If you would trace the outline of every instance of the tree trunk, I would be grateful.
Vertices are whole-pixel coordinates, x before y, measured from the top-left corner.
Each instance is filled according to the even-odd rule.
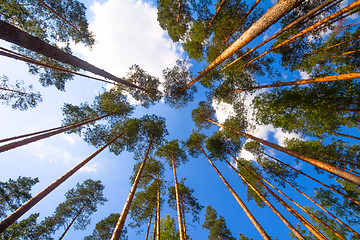
[[[215,166],[211,160],[207,155],[203,149],[203,148],[200,147],[201,150],[209,162],[221,179],[233,196],[244,211],[247,216],[253,224],[263,238],[264,239],[270,240],[270,238],[268,235],[255,218],[243,202],[235,192],[232,188],[219,171]]]
[[[231,56],[250,42],[265,31],[299,4],[302,0],[279,0],[275,5],[268,9],[269,10],[247,30],[243,33],[241,37],[239,38],[211,63],[196,77],[186,86],[182,90],[186,89],[192,85]]]
[[[28,95],[28,93],[23,92],[11,89],[0,87],[0,90],[12,92],[17,93],[21,95]]]
[[[178,7],[178,13],[176,22],[178,23],[180,18],[180,13],[182,4],[182,0],[179,0]]]
[[[348,55],[354,53],[359,52],[360,50],[351,50],[353,51],[344,52],[337,55],[333,55],[325,58],[320,59],[319,61],[327,60],[337,57]]]
[[[85,202],[85,203],[82,207],[77,213],[75,217],[73,218],[71,222],[65,230],[63,234],[60,236],[59,240],[62,240],[65,235],[71,227],[73,223],[74,223],[77,218],[81,213],[86,206],[87,206],[88,202]]]
[[[297,19],[278,32],[276,33],[272,36],[255,47],[251,49],[241,56],[229,64],[225,67],[220,70],[221,71],[222,71],[229,67],[247,55],[264,45],[280,35],[288,30],[294,26],[307,18],[312,15],[319,10],[337,0],[328,0],[326,1],[317,7],[310,11],[308,13]]]
[[[302,37],[308,33],[309,33],[322,25],[328,22],[357,7],[360,6],[360,2],[358,1],[357,1],[331,15],[328,17],[324,19],[319,21],[311,26],[305,29],[293,36],[272,48],[255,58],[248,62],[245,66],[249,65],[250,64],[265,55],[289,43],[294,41],[299,38]]]
[[[147,229],[146,236],[145,240],[148,240],[149,233],[152,220],[153,213],[153,209],[152,207],[151,213],[149,219],[148,225]]]
[[[157,240],[160,240],[160,234],[161,230],[160,225],[160,199],[161,201],[160,196],[160,180],[158,174],[157,175],[157,204],[157,213],[158,211],[157,218]]]
[[[186,240],[187,238],[186,232],[186,228],[185,213],[185,208],[183,200],[181,198],[180,203],[181,203],[182,217],[182,226],[185,238]]]
[[[336,75],[323,77],[309,79],[303,80],[291,81],[287,82],[283,82],[272,84],[261,85],[259,86],[236,90],[231,93],[234,93],[241,92],[251,90],[265,88],[281,87],[285,86],[289,86],[307,84],[322,82],[327,82],[344,80],[360,78],[360,73],[356,72],[354,73],[349,73]]]
[[[276,158],[275,158],[268,154],[264,152],[260,152],[263,154],[273,159],[279,163],[303,175],[329,189],[333,191],[352,202],[356,204],[360,205],[360,202],[344,194],[332,187],[323,183],[324,182],[319,181],[316,179],[297,169],[287,164]]]
[[[293,227],[291,223],[274,207],[258,190],[249,182],[242,176],[240,172],[236,169],[223,157],[223,158],[226,162],[241,178],[260,198],[280,219],[291,231],[297,238],[301,240],[305,240],[305,238],[299,233],[295,227]]]
[[[218,8],[217,8],[215,13],[209,23],[207,27],[207,30],[210,29],[211,26],[216,17],[220,11],[226,0],[222,0],[219,5]]]
[[[119,239],[123,229],[127,215],[129,211],[133,197],[134,197],[140,178],[144,168],[152,145],[153,140],[153,136],[149,142],[149,144],[141,165],[139,169],[137,174],[130,192],[126,201],[122,212],[120,216],[119,217],[118,221],[112,235],[111,240],[117,240]]]
[[[291,213],[312,233],[319,239],[326,240],[327,238],[320,232],[309,222],[294,209],[264,184],[261,180],[265,181],[267,183],[271,186],[274,186],[267,182],[266,180],[255,174],[235,158],[235,159],[242,167],[242,168],[256,178],[259,184],[260,184],[275,198]],[[287,197],[287,196],[283,194],[283,195]]]
[[[74,66],[101,76],[105,78],[110,79],[126,86],[136,88],[144,91],[144,89],[136,85],[126,81],[90,64],[89,63],[59,49],[47,43],[36,37],[34,37],[18,28],[0,20],[0,39],[7,41],[30,50],[61,62],[67,64]]]
[[[179,227],[179,234],[180,240],[186,240],[183,229],[182,224],[182,220],[180,208],[179,194],[177,178],[175,165],[173,155],[172,158],[172,163],[173,171],[175,186],[176,201],[177,207],[177,211]]]
[[[156,240],[157,223],[157,216],[158,214],[157,209],[157,205],[155,205],[155,219],[153,227],[153,235],[152,239],[155,240]]]
[[[59,134],[69,130],[74,129],[83,125],[99,120],[105,117],[110,116],[108,115],[100,117],[99,117],[74,124],[61,128],[57,130],[45,133],[44,134],[28,138],[15,142],[0,146],[0,153],[3,152],[22,146],[40,140]]]
[[[92,159],[101,152],[112,143],[118,139],[124,132],[122,134],[113,139],[95,152],[61,177],[47,187],[35,196],[29,200],[15,211],[3,220],[0,224],[0,234],[23,215],[37,203],[45,197],[61,184],[65,181]]]
[[[257,142],[271,147],[282,152],[311,164],[317,167],[335,175],[351,182],[359,186],[360,186],[360,177],[356,175],[342,170],[320,161],[301,154],[297,152],[290,150],[273,143],[267,141],[245,133],[240,131],[238,131],[223,125],[213,121],[209,119],[204,119],[214,124],[239,134],[245,137],[253,140]]]

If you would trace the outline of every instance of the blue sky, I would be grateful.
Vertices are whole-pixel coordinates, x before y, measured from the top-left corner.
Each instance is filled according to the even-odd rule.
[[[97,42],[92,51],[77,45],[72,47],[76,55],[120,77],[124,76],[130,66],[136,63],[153,75],[160,77],[162,69],[173,66],[176,60],[185,56],[180,46],[171,42],[167,35],[157,24],[155,3],[130,0],[110,0],[108,1],[84,1],[88,9],[87,15],[90,23],[90,28],[96,36]],[[0,105],[0,138],[2,138],[59,126],[62,118],[61,108],[64,103],[78,104],[85,101],[91,102],[106,84],[78,77],[66,84],[66,92],[57,91],[54,87],[42,88],[37,81],[37,77],[28,75],[26,64],[0,57],[0,74],[6,74],[10,80],[23,79],[27,84],[31,84],[42,93],[44,101],[36,108],[22,112]],[[0,154],[0,162],[2,163],[0,180],[3,181],[20,176],[39,177],[40,181],[33,189],[32,194],[36,194],[96,150],[74,135],[60,135]],[[70,231],[65,239],[81,239],[92,232],[95,223],[112,213],[121,211],[130,189],[129,179],[134,161],[131,154],[125,152],[119,156],[115,156],[106,150],[95,158],[82,170],[73,176],[33,208],[30,213],[41,212],[41,218],[52,214],[58,204],[64,200],[64,193],[77,183],[89,178],[102,181],[105,186],[105,195],[109,200],[104,206],[100,206],[98,210],[92,217],[92,224],[84,231]],[[195,189],[195,195],[203,206],[212,205],[226,220],[230,229],[236,238],[239,232],[259,240],[260,236],[204,157],[191,160],[178,168],[178,179],[186,177],[188,186]],[[155,114],[165,117],[169,133],[168,140],[176,138],[186,140],[195,126],[191,120],[191,110],[196,107],[198,102],[204,99],[204,91],[200,89],[195,101],[183,110],[170,109],[162,102],[148,109],[138,107],[134,115]],[[246,190],[235,173],[223,163],[215,163],[226,178],[268,233],[281,239],[288,239],[289,230],[285,226],[268,208],[260,209],[252,202],[246,202]],[[282,141],[286,135],[280,131],[269,126],[259,126],[253,132],[256,136],[268,139],[273,142]],[[200,216],[200,223],[192,223],[188,228],[189,235],[194,239],[207,239],[207,231],[201,228],[204,218],[204,209]],[[136,235],[135,230],[128,228],[129,239],[143,239],[144,234]],[[275,205],[295,226],[297,221],[276,203]],[[228,108],[216,111],[219,121],[232,110]],[[168,213],[176,218],[176,212],[166,207],[162,211],[162,216]],[[172,172],[167,167],[166,180],[172,183]],[[299,73],[284,73],[283,77],[300,77]],[[201,70],[203,64],[191,66],[195,73]],[[276,153],[289,163],[294,161],[283,155]],[[299,196],[286,187],[286,191],[291,196]],[[278,27],[274,26],[266,34],[274,32]],[[10,47],[7,43],[0,41],[0,46]],[[268,7],[269,3],[262,3],[262,7]],[[256,41],[262,41],[262,36]],[[252,157],[243,153],[247,158]],[[211,130],[218,130],[215,126]]]

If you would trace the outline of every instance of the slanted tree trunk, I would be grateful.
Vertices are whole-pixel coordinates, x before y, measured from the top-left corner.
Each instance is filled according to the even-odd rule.
[[[177,18],[176,22],[178,23],[180,18],[180,14],[182,5],[182,0],[179,0],[178,5],[178,11]]]
[[[182,226],[185,238],[186,239],[187,239],[186,230],[186,224],[185,217],[186,219],[185,214],[185,208],[184,203],[182,198],[180,201],[181,205],[182,215]]]
[[[134,197],[140,178],[146,163],[151,147],[152,147],[153,137],[149,140],[149,144],[141,165],[136,176],[132,187],[128,197],[126,201],[122,212],[119,217],[118,221],[112,235],[111,240],[117,240],[119,239],[123,229],[127,215],[129,211],[133,197]]]
[[[158,214],[157,209],[157,205],[155,205],[155,216],[153,228],[153,234],[152,239],[155,240],[156,240],[157,225],[157,216]]]
[[[353,73],[349,73],[336,75],[323,77],[309,79],[293,81],[276,83],[274,84],[269,84],[252,87],[244,89],[239,89],[232,92],[233,93],[241,92],[251,90],[265,88],[281,87],[286,86],[300,85],[307,84],[323,82],[327,82],[344,80],[360,78],[360,72],[357,72]]]
[[[74,124],[64,127],[60,128],[56,130],[44,133],[44,134],[28,138],[15,142],[0,146],[0,153],[3,152],[22,146],[40,140],[59,134],[64,132],[84,125],[99,120],[108,116],[110,115],[106,115],[106,116],[99,117]]]
[[[111,74],[101,69],[90,64],[89,63],[59,49],[47,43],[36,37],[34,37],[18,28],[1,20],[0,21],[0,38],[8,42],[12,43],[48,57],[59,61],[63,63],[71,65],[93,73],[114,81],[129,87],[136,88],[144,91],[146,90],[136,85],[126,81]]]
[[[82,207],[77,213],[76,215],[72,220],[68,226],[65,230],[63,234],[60,236],[59,240],[62,240],[67,232],[68,232],[72,225],[80,214],[81,214],[84,208],[86,207],[89,202],[88,201],[84,203]]]
[[[220,11],[226,0],[222,0],[219,5],[218,8],[217,8],[215,13],[209,23],[207,27],[207,29],[211,29],[209,28],[211,27],[213,22]]]
[[[227,59],[254,39],[261,34],[266,30],[289,12],[299,4],[302,0],[279,0],[276,4],[269,8],[267,12],[258,20],[246,31],[230,46],[226,50],[211,63],[196,77],[188,84],[182,89],[184,90],[192,85]]]
[[[326,240],[327,238],[320,232],[309,222],[294,209],[265,185],[262,181],[264,181],[267,183],[272,186],[270,183],[269,183],[264,179],[254,173],[235,158],[236,161],[241,165],[243,169],[252,175],[258,182],[260,184],[275,198],[291,213],[312,233],[319,239]]]
[[[147,229],[146,236],[145,240],[148,240],[149,233],[152,220],[153,214],[153,210],[152,208],[151,213],[149,219],[148,225]]]
[[[228,189],[241,207],[242,208],[249,219],[253,224],[263,238],[263,239],[270,240],[270,238],[268,235],[255,218],[243,202],[235,192],[232,188],[219,171],[215,166],[211,160],[205,152],[202,147],[199,147],[202,152],[216,172]]]
[[[279,31],[272,36],[261,43],[255,47],[251,49],[241,56],[229,64],[225,67],[220,70],[221,71],[222,71],[229,67],[247,55],[251,53],[262,46],[279,36],[291,28],[315,13],[316,12],[337,0],[328,0],[321,4],[317,7],[310,11],[306,14],[297,19],[288,25],[284,28]]]
[[[185,238],[184,233],[182,225],[182,219],[180,207],[179,194],[177,178],[175,165],[173,155],[172,158],[172,163],[174,179],[175,187],[176,201],[177,207],[177,211],[179,227],[179,232],[180,240],[186,240],[186,236]]]
[[[124,132],[118,136],[110,141],[76,166],[61,177],[47,187],[35,196],[29,200],[15,211],[3,220],[0,224],[0,234],[7,228],[17,220],[29,210],[36,204],[50,193],[56,188],[70,177],[92,159],[101,152],[107,147],[114,142],[126,132]]]
[[[245,137],[253,140],[257,142],[271,147],[282,152],[311,164],[330,173],[342,178],[355,184],[359,186],[360,186],[360,177],[356,175],[337,168],[331,165],[309,157],[301,154],[297,152],[290,150],[273,143],[267,141],[256,137],[252,135],[239,131],[233,129],[213,121],[210,119],[204,119],[214,124],[239,134]]]
[[[157,179],[157,213],[158,211],[157,218],[157,240],[160,240],[160,234],[161,230],[160,225],[160,199],[161,201],[160,194],[160,180],[158,174],[156,175]]]
[[[267,51],[266,51],[257,57],[248,62],[245,66],[247,66],[258,59],[271,52],[291,42],[295,41],[299,38],[309,33],[322,25],[323,25],[332,20],[357,7],[360,6],[360,2],[356,1],[348,6],[325,18],[326,19],[321,20],[309,27],[305,29],[293,36],[272,48]]]
[[[360,205],[360,202],[344,194],[332,187],[323,183],[324,182],[319,181],[316,179],[297,169],[287,164],[276,158],[275,158],[268,154],[264,152],[260,152],[263,154],[273,159],[279,163],[305,176],[310,179],[327,188],[333,191],[352,202],[356,204]]]
[[[305,239],[298,231],[274,206],[257,190],[247,179],[242,176],[240,172],[236,169],[223,157],[223,158],[226,162],[240,177],[260,198],[265,204],[269,206],[269,207],[280,219],[291,231],[297,238],[301,240],[305,240]]]

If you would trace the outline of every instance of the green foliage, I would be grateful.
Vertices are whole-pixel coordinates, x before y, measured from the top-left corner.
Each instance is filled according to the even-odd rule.
[[[199,221],[199,215],[204,206],[200,205],[197,198],[193,195],[195,190],[190,188],[186,186],[184,182],[187,179],[182,179],[179,183],[178,181],[179,198],[181,210],[184,214],[191,214],[193,223],[194,222]],[[176,210],[176,193],[175,188],[174,186],[170,186],[168,190],[169,194],[168,205],[169,203],[170,208]]]
[[[250,238],[241,233],[239,233],[239,240],[253,240],[253,238]]]
[[[214,133],[211,137],[208,137],[205,141],[207,150],[210,152],[210,157],[213,159],[218,159],[222,161],[222,159],[228,155],[229,153],[233,155],[235,157],[240,150],[241,143],[240,142],[236,142],[229,139],[225,136],[224,135],[222,131],[219,131]]]
[[[192,157],[198,157],[202,152],[200,148],[202,148],[204,145],[204,141],[205,143],[206,136],[198,132],[193,130],[192,134],[190,135],[188,141],[187,139],[186,145],[188,149],[189,153]]]
[[[215,111],[210,104],[210,103],[202,101],[199,103],[197,108],[192,110],[192,118],[196,126],[200,129],[205,128],[205,129],[209,129],[212,125],[212,123],[208,121],[207,120],[207,119],[212,120],[215,118]]]
[[[163,76],[165,80],[164,85],[164,91],[165,103],[169,104],[169,106],[178,109],[183,108],[190,102],[194,100],[194,95],[197,91],[196,87],[193,85],[185,89],[182,89],[190,83],[193,77],[188,67],[187,61],[182,61],[178,60],[176,65],[172,68],[167,68],[163,70]]]
[[[164,143],[166,144],[162,146],[157,149],[156,155],[160,157],[165,158],[170,167],[174,167],[172,165],[172,161],[174,161],[175,168],[177,168],[180,164],[181,163],[185,164],[188,160],[186,153],[183,149],[184,148],[179,146],[179,141],[176,139],[171,141]]]
[[[164,176],[165,169],[163,164],[159,161],[151,157],[149,157],[146,162],[140,180],[138,187],[141,188],[145,188],[154,181],[158,180],[163,181],[161,180]],[[139,169],[143,161],[139,161],[134,165],[133,169],[133,173],[130,177],[130,181],[132,185],[134,182]]]
[[[216,210],[209,205],[206,208],[205,220],[202,226],[204,228],[208,230],[209,230],[208,240],[216,240],[220,239],[225,240],[234,240],[236,239],[232,236],[231,232],[226,225],[225,219],[221,216],[218,217],[217,212]]]
[[[5,105],[10,106],[14,109],[18,109],[22,111],[26,110],[31,107],[31,108],[35,108],[42,100],[41,94],[38,92],[33,92],[33,85],[25,86],[23,80],[17,80],[14,85],[9,83],[9,78],[4,75],[1,77],[0,75],[0,98],[1,104]]]
[[[174,218],[170,217],[169,213],[168,215],[167,213],[164,220],[164,218],[161,218],[160,227],[160,239],[165,240],[178,240],[179,238],[179,233],[176,227],[176,223]]]
[[[85,237],[84,240],[107,240],[111,238],[112,234],[117,222],[120,215],[121,214],[116,213],[112,213],[106,218],[105,218],[96,224],[95,228],[92,235],[88,236]],[[122,240],[127,240],[128,238],[126,235],[127,231],[126,227],[125,227],[122,232],[119,239]]]
[[[75,188],[70,189],[65,195],[66,199],[64,202],[59,204],[55,211],[53,217],[59,226],[68,227],[72,220],[75,219],[74,226],[74,230],[84,230],[86,226],[90,224],[90,215],[97,211],[98,205],[103,205],[107,200],[103,195],[103,191],[104,187],[100,181],[96,181],[89,179],[80,184],[78,183]]]
[[[14,180],[10,179],[6,182],[0,182],[0,219],[5,218],[9,212],[13,212],[32,197],[30,193],[31,189],[35,184],[39,182],[38,178],[22,177],[21,176]]]

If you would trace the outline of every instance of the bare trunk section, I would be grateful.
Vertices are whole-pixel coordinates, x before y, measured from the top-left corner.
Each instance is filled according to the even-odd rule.
[[[117,240],[119,239],[123,229],[127,215],[129,211],[133,197],[134,197],[140,178],[144,168],[152,145],[153,140],[153,136],[149,142],[149,144],[141,165],[139,169],[137,174],[130,192],[128,197],[126,201],[122,212],[119,217],[118,221],[112,235],[111,240]]]
[[[153,234],[152,239],[155,240],[156,240],[157,223],[157,217],[158,213],[157,211],[157,207],[155,204],[155,220],[154,218],[155,222],[154,220],[153,230]]]
[[[160,199],[161,201],[160,194],[160,180],[158,174],[157,175],[157,204],[157,213],[158,211],[157,218],[157,240],[160,240],[160,234],[161,230],[160,225]]]
[[[237,51],[242,48],[274,24],[294,8],[302,1],[300,0],[279,0],[275,5],[268,9],[268,11],[257,21],[246,31],[244,32],[240,38],[239,38],[211,63],[196,77],[186,86],[181,90],[184,90],[192,85],[231,56]]]
[[[324,182],[319,181],[316,179],[297,169],[287,164],[276,158],[275,158],[268,154],[264,152],[260,152],[263,154],[273,159],[279,163],[303,175],[329,189],[333,191],[352,202],[357,204],[360,205],[360,202],[340,192],[334,188],[330,186],[323,183]]]
[[[147,229],[146,236],[145,240],[148,240],[149,233],[151,225],[153,214],[153,210],[152,208],[151,213],[149,219],[148,225]]]
[[[139,89],[143,91],[147,91],[146,90],[136,85],[126,81],[90,64],[89,63],[59,49],[47,43],[36,37],[34,37],[18,28],[1,20],[0,21],[0,38],[8,42],[12,43],[43,55],[50,58],[60,61],[60,62],[74,66],[101,76],[105,78],[110,79],[126,86]]]
[[[219,5],[218,8],[217,8],[215,13],[209,23],[207,27],[208,30],[211,26],[216,17],[220,11],[226,0],[222,0]]]
[[[267,141],[234,129],[228,127],[213,121],[210,119],[204,119],[214,124],[239,134],[247,138],[251,139],[255,141],[271,147],[282,152],[311,164],[319,168],[337,176],[342,178],[359,186],[360,186],[360,177],[356,175],[337,168],[329,164],[320,161],[301,154],[297,152],[290,150],[273,143]]]
[[[178,7],[178,13],[176,22],[178,23],[180,18],[180,13],[182,4],[182,0],[179,0]]]
[[[173,155],[172,158],[172,163],[173,171],[175,186],[176,201],[177,207],[177,211],[179,227],[179,232],[180,240],[186,240],[186,237],[184,235],[184,230],[182,226],[182,219],[180,207],[179,193],[178,186],[176,170]]]
[[[47,187],[35,196],[29,200],[15,211],[3,220],[0,224],[0,234],[23,215],[36,204],[50,193],[56,188],[70,177],[76,172],[80,169],[97,155],[101,152],[107,147],[114,142],[125,133],[123,131],[123,133],[110,141],[76,166],[61,177]]]
[[[271,52],[276,49],[280,48],[280,47],[292,42],[308,33],[309,33],[324,24],[331,21],[332,20],[353,9],[359,6],[360,6],[360,1],[357,1],[340,10],[335,13],[324,19],[319,21],[311,26],[303,30],[302,31],[286,40],[267,51],[263,53],[257,57],[248,62],[246,65],[248,65],[265,55]]]
[[[88,202],[87,201],[77,213],[75,217],[73,218],[71,222],[65,230],[63,234],[60,236],[59,240],[62,240],[71,227],[72,225],[80,214],[82,213],[83,209],[87,206]]]
[[[316,12],[335,1],[336,0],[328,0],[317,7],[310,11],[306,14],[294,21],[284,28],[272,36],[255,47],[251,49],[244,54],[243,55],[232,62],[225,67],[220,70],[221,71],[222,71],[229,67],[247,55],[264,45],[277,37],[291,28],[307,18]]]
[[[211,160],[207,155],[203,149],[203,148],[200,147],[201,150],[209,162],[221,179],[233,196],[244,211],[247,216],[249,219],[253,224],[262,237],[263,239],[270,240],[270,238],[268,235],[258,222],[243,202],[235,192],[232,188],[219,171],[215,166]]]
[[[235,158],[236,161],[241,165],[243,169],[249,173],[254,177],[257,179],[258,183],[262,185],[271,195],[275,198],[291,213],[302,223],[305,227],[319,239],[326,240],[327,238],[320,232],[310,223],[294,209],[264,184],[261,180],[265,181],[266,182],[270,185],[272,185],[266,181],[266,180],[256,175],[239,161]]]
[[[69,130],[74,129],[83,125],[99,120],[108,116],[110,115],[106,115],[106,116],[99,117],[71,125],[67,126],[68,127],[61,128],[57,130],[45,133],[44,134],[28,138],[15,142],[0,146],[0,153],[3,152],[22,146],[40,140],[59,134]]]
[[[305,240],[305,239],[289,221],[272,205],[256,188],[242,176],[240,172],[236,169],[223,157],[223,158],[226,162],[241,178],[260,198],[280,219],[291,231],[297,238],[301,240]]]
[[[251,90],[265,88],[281,87],[286,86],[300,85],[307,84],[322,82],[327,82],[344,80],[360,78],[360,72],[356,72],[354,73],[349,73],[336,75],[323,77],[309,79],[293,81],[276,83],[274,84],[267,84],[249,88],[236,90],[231,93],[234,93],[241,92]]]

